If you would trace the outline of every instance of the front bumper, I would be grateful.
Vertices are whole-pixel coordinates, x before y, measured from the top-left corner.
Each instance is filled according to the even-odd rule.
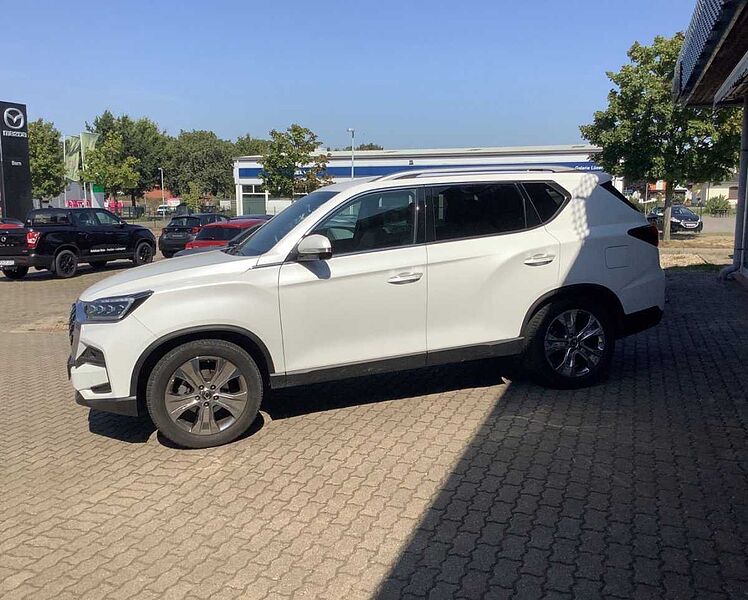
[[[113,398],[89,399],[85,398],[77,391],[75,397],[76,403],[83,406],[99,411],[104,412],[127,416],[140,416],[137,399],[135,396],[131,396],[122,398]]]

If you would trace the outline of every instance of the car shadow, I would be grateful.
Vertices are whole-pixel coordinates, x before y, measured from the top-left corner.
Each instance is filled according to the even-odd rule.
[[[486,359],[453,365],[425,368],[393,374],[385,374],[269,391],[262,402],[260,414],[250,427],[237,441],[252,437],[265,427],[269,421],[281,420],[304,415],[361,405],[398,400],[467,388],[486,387],[504,383],[504,377],[511,374],[512,378],[520,376],[513,362],[505,359]],[[91,409],[88,418],[90,433],[134,444],[146,444],[157,429],[148,415],[132,417],[102,412]],[[160,444],[170,448],[183,449],[158,432],[157,437]],[[267,423],[263,411],[268,418]]]
[[[117,272],[123,269],[130,268],[133,266],[131,261],[127,260],[122,260],[118,261],[113,261],[109,263],[103,268],[95,269],[87,264],[80,264],[75,275],[72,279],[85,275],[97,273]],[[31,269],[23,279],[19,280],[12,280],[0,275],[0,282],[5,283],[16,283],[30,281],[47,281],[57,279],[55,275],[47,270],[38,270]]]

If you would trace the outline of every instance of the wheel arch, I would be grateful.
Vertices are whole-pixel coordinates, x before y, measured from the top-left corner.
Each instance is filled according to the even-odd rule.
[[[149,376],[158,361],[171,350],[184,343],[197,340],[218,339],[234,343],[247,351],[255,361],[266,384],[270,376],[275,372],[273,360],[267,347],[261,339],[253,333],[238,326],[226,325],[212,325],[208,326],[193,327],[173,332],[156,340],[149,345],[136,362],[131,375],[130,394],[136,396],[140,414],[145,408],[145,390]]]
[[[521,336],[525,337],[530,320],[541,308],[554,301],[577,297],[581,297],[588,300],[596,300],[602,302],[611,312],[616,330],[616,335],[621,335],[621,327],[625,313],[619,298],[613,291],[603,285],[588,283],[584,284],[574,284],[555,289],[546,293],[535,301],[528,310],[522,323]]]

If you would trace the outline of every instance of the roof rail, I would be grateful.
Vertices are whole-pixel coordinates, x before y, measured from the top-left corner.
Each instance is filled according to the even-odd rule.
[[[403,179],[434,175],[467,174],[513,173],[542,172],[560,173],[563,172],[578,172],[578,170],[571,167],[535,164],[527,164],[529,165],[511,166],[462,167],[448,168],[435,168],[404,170],[379,177],[378,181]]]

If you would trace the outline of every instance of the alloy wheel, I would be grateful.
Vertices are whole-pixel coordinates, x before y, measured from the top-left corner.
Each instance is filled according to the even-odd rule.
[[[606,339],[605,332],[599,320],[590,312],[580,309],[569,309],[559,314],[552,320],[547,329],[544,341],[544,348],[546,360],[556,372],[565,377],[573,378],[582,377],[590,373],[600,362],[605,351]]]
[[[215,356],[198,356],[187,361],[177,368],[171,376],[165,392],[164,399],[166,410],[172,421],[189,433],[199,435],[211,435],[223,431],[235,423],[247,406],[249,400],[247,381],[237,366],[227,359]]]

